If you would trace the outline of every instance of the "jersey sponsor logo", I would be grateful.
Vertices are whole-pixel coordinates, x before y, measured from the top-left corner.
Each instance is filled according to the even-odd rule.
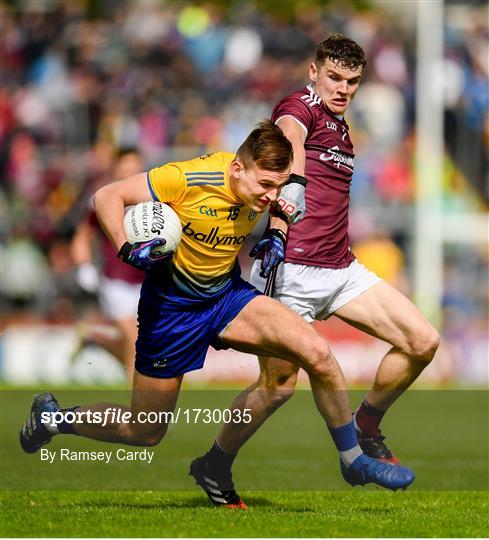
[[[338,169],[341,166],[348,170],[348,171],[353,172],[354,162],[354,158],[340,151],[338,146],[335,146],[327,150],[327,152],[319,155],[319,159],[323,161],[333,161]]]
[[[200,215],[201,214],[211,217],[218,217],[217,214],[217,210],[215,209],[213,209],[204,205],[199,208]]]
[[[335,131],[337,131],[337,124],[333,122],[327,121],[326,120],[325,124],[328,129]]]
[[[192,222],[188,222],[182,229],[183,233],[190,237],[191,237],[198,241],[211,245],[213,250],[214,249],[219,246],[232,245],[241,245],[249,238],[250,234],[238,236],[231,235],[227,236],[219,236],[220,227],[212,227],[208,234],[197,232],[192,229]]]

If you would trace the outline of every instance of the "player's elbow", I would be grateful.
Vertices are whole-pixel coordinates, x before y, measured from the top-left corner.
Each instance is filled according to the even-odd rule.
[[[110,194],[111,189],[111,185],[105,185],[97,190],[92,198],[95,210],[98,213],[103,206],[105,201],[109,200],[111,193]]]

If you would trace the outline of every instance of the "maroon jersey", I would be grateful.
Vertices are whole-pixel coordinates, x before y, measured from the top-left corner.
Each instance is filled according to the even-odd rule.
[[[332,114],[309,85],[303,89],[283,98],[275,107],[272,113],[272,121],[276,123],[283,116],[292,116],[308,132],[304,143],[306,156],[305,175],[308,181],[306,189],[306,215],[303,220],[289,228],[285,261],[295,263],[330,268],[346,268],[355,258],[349,248],[348,219],[350,196],[350,188],[353,172],[354,153],[346,122]]]
[[[143,272],[125,263],[118,259],[115,249],[107,237],[103,232],[98,222],[96,214],[92,204],[90,205],[87,216],[88,224],[97,232],[102,258],[102,273],[106,278],[121,280],[131,284],[142,283],[144,276]]]

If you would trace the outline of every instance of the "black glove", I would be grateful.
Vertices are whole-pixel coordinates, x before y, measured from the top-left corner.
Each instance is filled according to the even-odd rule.
[[[140,242],[132,244],[125,242],[118,253],[118,258],[122,259],[125,263],[129,264],[139,269],[148,271],[156,265],[168,260],[172,258],[174,252],[172,251],[163,254],[159,253],[155,253],[152,251],[155,247],[164,246],[166,242],[165,239],[155,239],[145,242]]]
[[[285,255],[286,234],[282,230],[273,228],[268,230],[261,240],[253,247],[249,254],[252,258],[253,257],[259,254],[262,258],[260,276],[268,278],[272,270],[284,261]]]

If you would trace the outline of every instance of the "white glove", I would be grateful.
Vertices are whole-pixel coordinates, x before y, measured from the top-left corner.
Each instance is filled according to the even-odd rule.
[[[83,290],[89,293],[95,293],[99,290],[100,286],[100,277],[99,273],[97,269],[93,264],[89,263],[84,263],[78,267],[77,272],[77,279],[78,283]]]
[[[296,174],[291,174],[285,185],[282,187],[281,192],[277,199],[276,204],[279,208],[281,212],[286,218],[289,224],[295,224],[302,220],[305,216],[306,211],[305,192],[307,181],[304,177]]]

